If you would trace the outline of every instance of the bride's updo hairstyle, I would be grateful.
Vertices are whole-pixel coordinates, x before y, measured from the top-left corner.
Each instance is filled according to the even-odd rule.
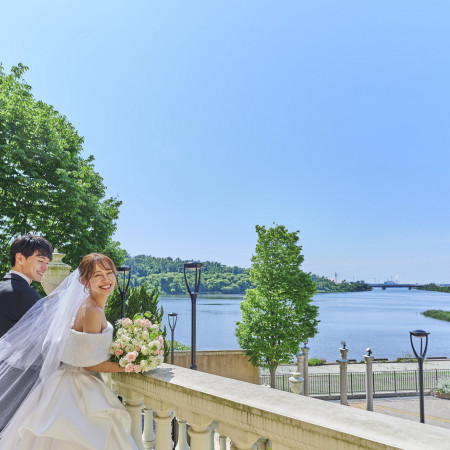
[[[88,281],[94,274],[96,270],[97,266],[105,270],[112,270],[117,277],[117,270],[112,260],[107,256],[103,254],[97,253],[90,253],[84,257],[80,264],[78,268],[79,269],[80,281],[83,285],[87,285]]]

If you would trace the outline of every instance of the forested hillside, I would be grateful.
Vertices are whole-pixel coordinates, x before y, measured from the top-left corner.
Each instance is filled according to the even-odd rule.
[[[366,283],[362,281],[350,282],[344,281],[340,283],[336,283],[328,278],[312,274],[312,278],[315,282],[317,287],[317,292],[324,292],[322,293],[331,292],[348,292],[369,291],[373,289]]]
[[[149,288],[156,287],[162,295],[187,295],[183,271],[185,261],[178,258],[159,258],[150,256],[140,255],[133,257],[127,257],[124,264],[132,268],[130,286],[135,286],[140,285],[145,282]],[[211,262],[207,261],[203,265],[201,272],[201,276],[200,293],[206,294],[244,294],[246,289],[252,286],[249,280],[249,270],[237,267],[229,267],[216,262]]]
[[[139,286],[145,282],[148,289],[157,288],[161,295],[187,295],[183,272],[183,265],[186,261],[176,258],[161,258],[143,255],[132,257],[128,256],[123,264],[132,268],[130,287]],[[202,268],[201,275],[200,294],[245,294],[245,290],[252,287],[249,278],[249,269],[226,266],[219,263],[206,261]],[[312,279],[317,283],[317,292],[342,292],[371,290],[370,286],[360,281],[349,283],[345,282],[337,284],[327,278],[312,274]]]

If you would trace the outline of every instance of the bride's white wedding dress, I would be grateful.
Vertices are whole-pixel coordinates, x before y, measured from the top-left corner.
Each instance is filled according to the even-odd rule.
[[[112,341],[113,327],[109,324],[101,334],[88,334],[71,330],[65,345],[60,369],[55,372],[43,383],[39,384],[23,403],[13,420],[15,425],[9,433],[7,428],[0,442],[0,449],[17,450],[128,450],[137,448],[131,436],[131,419],[123,405],[103,382],[97,373],[88,371],[83,368],[98,364],[109,359],[109,348]]]

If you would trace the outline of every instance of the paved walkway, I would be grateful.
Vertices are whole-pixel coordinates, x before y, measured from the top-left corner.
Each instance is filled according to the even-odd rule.
[[[385,414],[402,418],[420,423],[420,415],[419,396],[412,397],[402,397],[380,398],[374,398],[374,412]],[[425,396],[424,401],[425,423],[450,429],[450,400],[436,398],[432,396]],[[359,400],[349,400],[349,406],[366,410],[366,402]]]

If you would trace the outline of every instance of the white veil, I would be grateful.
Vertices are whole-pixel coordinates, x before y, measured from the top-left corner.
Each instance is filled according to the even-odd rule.
[[[59,287],[46,297],[39,300],[22,318],[19,322],[0,339],[0,438],[6,430],[8,433],[20,417],[21,406],[33,390],[35,389],[59,368],[64,346],[78,310],[83,301],[89,296],[79,278],[78,268],[61,283]]]

